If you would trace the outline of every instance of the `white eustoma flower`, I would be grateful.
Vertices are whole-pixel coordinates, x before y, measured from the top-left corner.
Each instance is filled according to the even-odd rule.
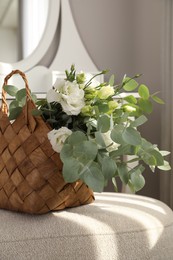
[[[106,146],[107,146],[107,151],[110,152],[116,150],[119,146],[121,144],[118,144],[113,141],[110,136],[111,132],[110,130],[105,133],[102,133],[102,137],[104,141]]]
[[[52,146],[53,150],[59,153],[60,153],[65,141],[69,135],[70,136],[72,133],[73,132],[66,127],[61,127],[60,129],[56,130],[54,129],[50,131],[47,135],[48,135],[48,139],[49,139]]]
[[[55,88],[47,92],[47,98],[48,102],[56,102],[60,103],[64,112],[69,115],[78,115],[85,104],[84,99],[84,90],[80,88],[78,84],[75,82],[71,82],[64,80],[60,81],[56,81],[54,87]]]

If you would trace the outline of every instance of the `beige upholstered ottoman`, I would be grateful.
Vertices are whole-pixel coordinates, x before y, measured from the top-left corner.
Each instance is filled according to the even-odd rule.
[[[173,260],[173,212],[164,204],[156,200],[150,198],[134,195],[107,193],[96,194],[96,201],[92,204],[59,212],[51,213],[40,216],[33,216],[25,214],[15,213],[3,210],[0,210],[0,260],[23,260],[27,259],[30,260],[52,260],[57,259],[62,260],[66,259],[71,260],[112,260],[116,259],[131,260],[160,259],[164,260],[168,259]]]

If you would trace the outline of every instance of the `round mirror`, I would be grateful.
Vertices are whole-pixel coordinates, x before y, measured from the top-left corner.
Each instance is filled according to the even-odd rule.
[[[45,30],[48,13],[49,4],[49,0],[5,0],[0,0],[0,53],[0,61],[7,63],[13,63],[26,58],[35,50],[39,43]]]
[[[4,32],[3,37],[1,34],[0,49],[0,74],[4,74],[8,70],[17,68],[23,71],[27,71],[37,65],[47,52],[54,38],[58,23],[60,7],[60,0],[5,0],[0,0],[0,14],[2,19],[3,17],[2,10],[10,10],[10,5],[12,14],[11,15],[9,11],[9,15],[4,21],[5,25],[11,24],[11,30],[14,38],[13,39],[9,37]],[[2,40],[5,48],[4,50],[1,45]],[[0,25],[0,31],[1,29],[1,23]],[[10,46],[12,47],[10,50]]]

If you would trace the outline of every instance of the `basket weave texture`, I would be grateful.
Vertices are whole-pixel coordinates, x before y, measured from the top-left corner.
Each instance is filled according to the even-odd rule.
[[[36,107],[31,98],[27,79],[24,73],[18,70],[15,70],[5,77],[3,86],[7,84],[9,79],[15,74],[19,74],[24,79],[26,90],[26,104],[23,108],[22,112],[14,122],[10,122],[8,116],[8,107],[6,99],[6,92],[2,88],[2,104],[0,110],[0,208],[34,214],[42,214],[50,211],[61,210],[68,207],[73,207],[91,203],[94,199],[93,192],[81,180],[73,183],[65,183],[62,174],[62,163],[59,154],[53,150],[46,134],[51,130],[50,126],[44,122],[41,116],[33,117],[31,111]]]

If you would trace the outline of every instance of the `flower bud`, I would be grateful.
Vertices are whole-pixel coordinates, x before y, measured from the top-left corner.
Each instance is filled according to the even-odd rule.
[[[81,115],[84,116],[91,116],[92,114],[92,107],[89,105],[84,106],[81,110]]]
[[[126,112],[136,112],[136,108],[129,105],[124,105],[123,110]]]
[[[118,107],[118,103],[114,100],[108,102],[109,110],[113,111]]]
[[[94,88],[87,88],[85,91],[85,99],[90,100],[95,98],[96,96],[97,98],[98,91]]]
[[[114,88],[109,85],[107,86],[105,86],[101,88],[98,92],[98,97],[101,99],[106,99],[111,96],[114,95]]]
[[[83,84],[85,82],[86,78],[84,73],[79,73],[81,74],[77,74],[76,79],[77,83],[79,84]]]

